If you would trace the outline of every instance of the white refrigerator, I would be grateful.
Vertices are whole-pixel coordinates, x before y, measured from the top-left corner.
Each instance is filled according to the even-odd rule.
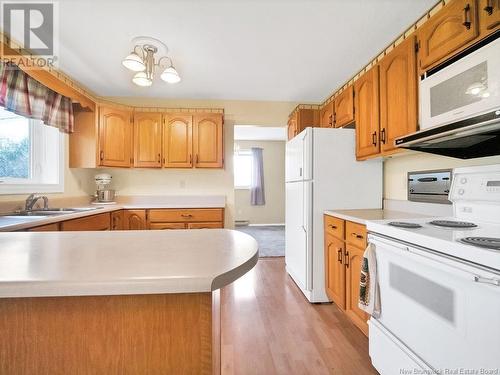
[[[325,277],[323,215],[325,210],[337,209],[382,208],[382,160],[378,159],[359,162],[355,160],[355,129],[307,128],[286,144],[286,218],[286,239],[285,252],[286,270],[309,301],[314,303],[329,302],[325,290]]]

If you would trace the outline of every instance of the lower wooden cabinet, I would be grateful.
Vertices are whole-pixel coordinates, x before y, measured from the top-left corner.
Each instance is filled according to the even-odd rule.
[[[146,210],[124,210],[123,215],[123,230],[144,230],[147,228],[146,221]]]
[[[360,276],[363,255],[366,247],[366,228],[364,225],[325,215],[324,219],[325,233],[324,231],[325,243],[325,286],[327,295],[341,308],[355,325],[366,335],[368,335],[368,323],[369,315],[358,307]]]
[[[345,311],[353,323],[366,335],[368,335],[368,327],[367,322],[370,316],[358,307],[360,283],[360,274],[364,250],[361,249],[349,244],[346,245],[345,260],[345,279],[346,283],[345,286],[346,296]]]
[[[325,263],[327,272],[325,272],[326,280],[326,293],[340,308],[345,309],[345,267],[343,262],[344,256],[344,242],[325,231]]]
[[[124,222],[124,211],[122,210],[118,210],[120,211],[115,211],[111,213],[111,230],[123,230]]]
[[[61,231],[101,231],[110,230],[111,226],[110,213],[99,214],[71,220],[63,221],[60,225]]]
[[[59,223],[52,223],[54,224],[49,224],[27,229],[27,231],[32,232],[54,231],[59,231]]]
[[[88,216],[76,219],[68,220],[56,223],[38,226],[24,230],[26,231],[91,231],[114,230],[155,230],[178,229],[199,229],[224,228],[224,208],[209,208],[207,209],[153,209],[121,210]]]
[[[224,228],[224,208],[215,208],[213,209],[154,209],[148,210],[148,229],[156,230],[169,229],[191,229],[214,228]]]

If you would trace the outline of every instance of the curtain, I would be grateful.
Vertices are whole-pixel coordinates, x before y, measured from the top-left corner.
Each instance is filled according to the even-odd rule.
[[[251,148],[252,156],[253,160],[252,165],[251,190],[251,205],[265,205],[264,181],[263,158],[263,148]]]
[[[72,102],[70,98],[63,96],[48,88],[32,78],[13,64],[6,64],[0,61],[0,105],[7,110],[22,116],[40,120],[46,125],[56,127],[61,131],[67,133],[73,133],[74,120]]]

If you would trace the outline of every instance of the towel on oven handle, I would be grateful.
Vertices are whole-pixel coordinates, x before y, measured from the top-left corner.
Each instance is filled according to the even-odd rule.
[[[363,255],[360,277],[360,287],[359,300],[358,304],[359,308],[376,318],[380,316],[381,311],[380,300],[380,296],[377,273],[375,245],[371,243],[369,243]]]

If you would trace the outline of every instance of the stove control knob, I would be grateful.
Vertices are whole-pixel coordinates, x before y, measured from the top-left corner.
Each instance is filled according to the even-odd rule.
[[[463,195],[465,192],[465,190],[463,189],[459,189],[458,192],[459,195]]]
[[[467,180],[467,178],[466,177],[462,177],[460,180],[461,185],[462,184],[466,184]]]

